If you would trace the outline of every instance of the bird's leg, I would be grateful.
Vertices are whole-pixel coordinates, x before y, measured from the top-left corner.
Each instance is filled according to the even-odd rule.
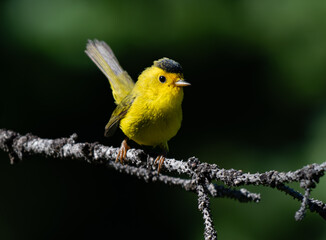
[[[123,140],[121,144],[121,146],[119,150],[116,158],[116,162],[120,161],[121,164],[125,163],[124,162],[124,160],[126,156],[127,152],[130,148],[127,144],[127,138]]]
[[[155,166],[158,162],[158,175],[162,167],[165,160],[165,156],[167,155],[168,151],[168,146],[167,142],[165,142],[161,144],[160,143],[159,147],[161,150],[161,154],[157,156],[154,162],[154,164]]]
[[[157,156],[157,157],[154,162],[155,166],[158,162],[158,168],[157,169],[159,175],[159,173],[161,168],[164,162],[165,158],[165,156],[161,155]]]

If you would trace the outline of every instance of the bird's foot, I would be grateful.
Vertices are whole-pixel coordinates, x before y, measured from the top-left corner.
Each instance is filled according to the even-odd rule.
[[[130,148],[127,143],[127,139],[124,139],[121,144],[121,146],[118,153],[116,158],[116,162],[120,161],[121,164],[125,163],[124,162],[124,160],[126,157],[127,152]]]
[[[155,166],[158,162],[158,167],[157,170],[159,175],[159,173],[161,168],[164,162],[165,158],[163,155],[159,155],[159,157],[158,155],[154,162],[154,164]]]

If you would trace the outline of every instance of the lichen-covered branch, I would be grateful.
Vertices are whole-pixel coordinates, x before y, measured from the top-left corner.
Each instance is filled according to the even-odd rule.
[[[326,204],[321,201],[317,200],[310,198],[312,199],[307,198],[307,200],[303,201],[304,197],[302,194],[283,184],[281,184],[277,186],[277,189],[284,192],[289,195],[298,200],[301,201],[301,207],[303,202],[305,207],[306,204],[309,208],[311,212],[317,212],[320,216],[326,220]],[[299,211],[299,215],[298,212],[297,212],[295,216],[296,220],[302,220],[302,218],[304,215],[301,217],[302,214],[304,214],[304,211],[300,210],[301,208],[297,211]]]
[[[217,233],[214,226],[211,214],[210,207],[210,200],[208,196],[207,192],[204,186],[199,183],[197,186],[198,202],[198,209],[202,212],[204,223],[204,236],[205,240],[216,240],[217,238]]]
[[[280,172],[273,170],[262,173],[244,173],[240,170],[219,168],[217,165],[200,162],[197,158],[192,157],[185,161],[167,158],[164,162],[161,173],[157,174],[154,158],[146,154],[143,150],[135,149],[128,150],[124,165],[115,162],[116,156],[118,152],[118,148],[105,146],[98,143],[76,143],[77,135],[74,134],[68,138],[48,139],[43,139],[31,134],[21,135],[11,130],[0,129],[0,148],[9,154],[10,162],[13,163],[20,161],[25,157],[38,154],[47,157],[65,159],[76,159],[88,162],[92,164],[98,164],[106,166],[127,174],[136,176],[141,179],[147,182],[152,181],[152,182],[159,181],[169,185],[177,186],[187,191],[191,191],[196,193],[198,197],[198,206],[203,215],[204,223],[204,233],[205,239],[217,239],[217,235],[213,223],[210,211],[209,204],[210,197],[224,197],[233,199],[243,202],[260,202],[260,194],[250,192],[244,188],[238,189],[232,188],[245,185],[258,185],[275,188],[291,196],[301,202],[300,208],[295,215],[295,220],[302,220],[308,208],[311,212],[316,212],[326,220],[326,205],[321,201],[309,198],[312,189],[315,188],[320,178],[324,175],[326,168],[326,162],[319,164],[311,164],[295,171],[285,172]],[[298,182],[304,191],[304,195],[284,185],[291,182]],[[218,185],[212,181],[218,181],[225,185]],[[175,175],[181,175],[184,177],[175,177]],[[169,173],[174,173],[174,176],[170,176]]]

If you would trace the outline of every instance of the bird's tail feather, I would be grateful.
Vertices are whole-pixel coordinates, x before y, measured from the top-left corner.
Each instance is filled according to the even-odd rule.
[[[127,72],[123,70],[113,52],[111,48],[103,41],[99,41],[95,39],[94,41],[90,40],[88,41],[85,52],[98,67],[105,75],[108,79],[111,87],[116,104],[119,104],[125,96],[126,96],[130,93],[134,86],[134,82],[128,74]]]

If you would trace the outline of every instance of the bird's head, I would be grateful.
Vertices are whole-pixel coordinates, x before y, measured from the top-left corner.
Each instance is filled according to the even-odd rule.
[[[152,66],[144,70],[139,77],[139,81],[144,89],[151,90],[154,92],[167,93],[165,94],[171,93],[175,93],[182,92],[182,88],[191,84],[186,82],[183,75],[183,70],[180,64],[172,59],[167,58],[163,58],[153,62],[155,63]]]

